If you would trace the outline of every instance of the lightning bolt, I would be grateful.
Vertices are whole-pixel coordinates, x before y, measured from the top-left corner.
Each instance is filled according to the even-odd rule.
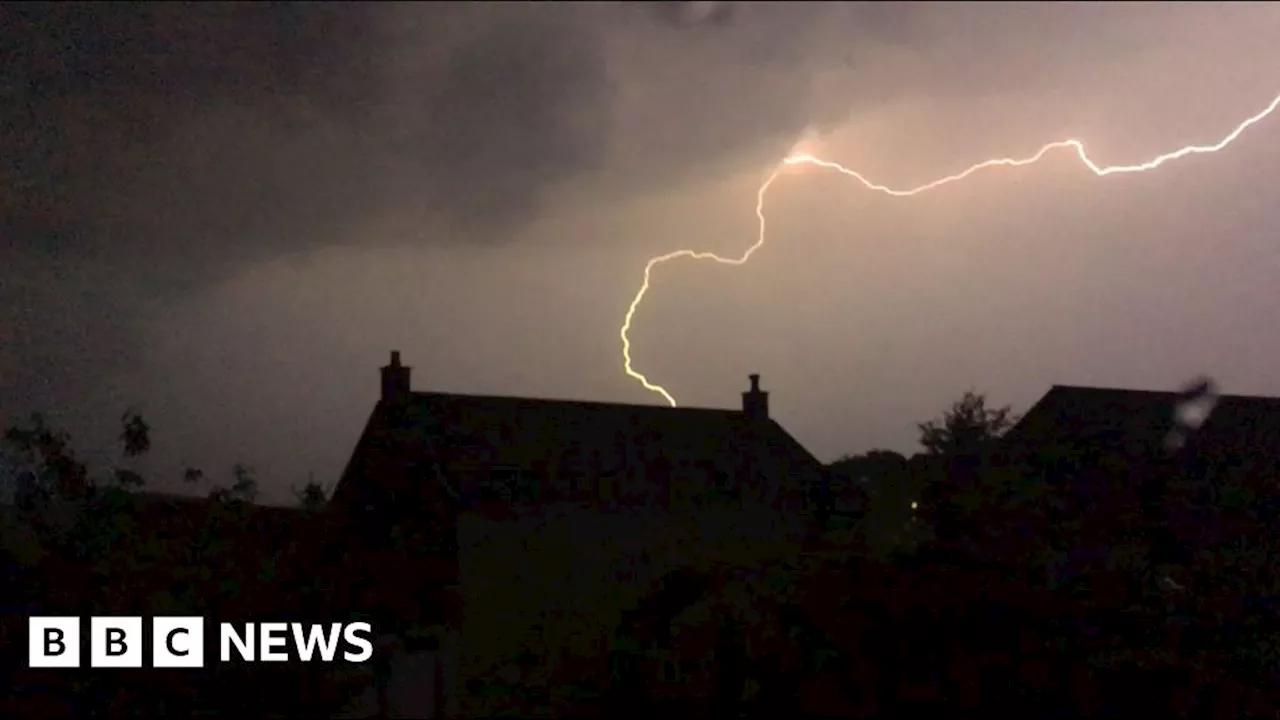
[[[755,210],[758,222],[757,240],[738,257],[724,257],[715,253],[681,249],[650,258],[644,267],[643,282],[631,301],[620,329],[624,372],[649,391],[659,394],[673,407],[677,406],[676,400],[667,389],[650,381],[645,375],[634,369],[629,335],[636,312],[650,289],[653,270],[658,266],[678,259],[707,260],[726,265],[739,266],[745,264],[766,241],[766,225],[765,204],[767,193],[787,166],[811,166],[833,171],[856,181],[867,189],[895,197],[909,197],[963,180],[980,171],[1000,167],[1022,167],[1035,164],[1053,151],[1070,149],[1085,168],[1098,177],[1143,172],[1156,169],[1169,162],[1190,156],[1218,152],[1232,143],[1249,128],[1271,115],[1280,105],[1279,94],[1265,108],[1244,120],[1219,141],[1208,145],[1189,145],[1138,164],[1101,166],[1090,158],[1083,143],[1079,140],[1071,139],[1048,143],[1030,156],[1019,158],[1008,157],[988,159],[958,172],[909,189],[896,189],[871,181],[861,174],[838,163],[806,154],[788,155],[776,166],[758,189]]]

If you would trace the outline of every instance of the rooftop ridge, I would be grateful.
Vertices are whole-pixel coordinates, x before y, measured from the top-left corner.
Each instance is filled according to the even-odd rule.
[[[744,414],[740,408],[715,408],[692,406],[670,406],[651,404],[613,402],[566,398],[552,398],[528,396],[495,395],[429,391],[413,391],[410,396],[416,399],[461,399],[485,401],[526,402],[553,404],[587,406],[602,408],[655,411],[664,412],[676,411],[738,415]]]
[[[128,497],[136,503],[153,504],[168,504],[193,508],[204,508],[213,506],[217,502],[205,494],[191,494],[161,490],[153,490],[145,488],[126,490]],[[268,504],[255,502],[247,504],[256,512],[285,511],[291,513],[302,513],[302,508],[293,504]]]
[[[1175,397],[1183,394],[1177,390],[1162,390],[1140,389],[1117,387],[1109,387],[1054,384],[1049,391],[1062,391],[1110,393],[1167,397]],[[1280,402],[1280,396],[1256,395],[1223,394],[1216,395],[1219,401],[1230,401],[1235,400]]]

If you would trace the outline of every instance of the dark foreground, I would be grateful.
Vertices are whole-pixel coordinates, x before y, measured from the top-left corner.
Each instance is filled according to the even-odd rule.
[[[1263,655],[1277,625],[1264,609],[1242,600],[1202,599],[1197,593],[1152,590],[1117,573],[1095,575],[1087,588],[1050,592],[1000,569],[959,568],[936,560],[907,566],[860,560],[834,560],[801,576],[788,599],[762,604],[764,615],[755,625],[740,625],[719,616],[693,631],[671,622],[697,600],[717,594],[725,579],[686,571],[671,573],[622,621],[612,649],[589,674],[580,702],[553,708],[543,693],[492,685],[511,715],[599,716],[612,718],[747,717],[774,718],[802,716],[980,718],[1277,718],[1277,667]],[[102,673],[28,671],[8,663],[3,711],[6,717],[136,716],[204,711],[241,717],[289,716],[290,698],[308,698],[306,714],[341,705],[342,698],[322,699],[301,677],[259,677],[257,694],[230,693],[198,703],[175,688],[172,698],[137,671],[129,677],[105,678]],[[4,640],[7,647],[20,643],[25,635],[12,625]]]
[[[1277,718],[1280,669],[1262,656],[1277,625],[1253,604],[1151,587],[1117,572],[1101,572],[1069,589],[1052,592],[997,568],[957,567],[937,559],[894,566],[861,559],[834,561],[802,578],[789,599],[773,604],[762,622],[746,627],[720,617],[697,632],[674,630],[672,620],[700,598],[716,593],[721,580],[687,571],[669,574],[620,625],[613,649],[592,683],[601,694],[571,707],[549,707],[546,698],[509,687],[512,714],[589,715],[620,718],[837,716],[841,717],[1208,718]]]

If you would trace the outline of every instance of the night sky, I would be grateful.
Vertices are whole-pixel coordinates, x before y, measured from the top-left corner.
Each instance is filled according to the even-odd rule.
[[[755,190],[796,143],[889,185],[915,186],[992,156],[1029,155],[1046,142],[1078,137],[1100,163],[1135,163],[1188,144],[1213,143],[1280,93],[1280,4],[792,4],[114,4],[0,5],[0,421],[42,409],[70,430],[87,459],[104,459],[124,408],[139,409],[153,426],[152,484],[176,487],[186,464],[223,477],[237,460],[257,468],[267,501],[284,501],[308,476],[335,481],[377,396],[377,369],[396,348],[413,367],[416,389],[663,404],[622,372],[618,329],[648,257],[684,247],[736,255],[756,240]],[[770,242],[740,269],[685,261],[661,266],[632,330],[636,367],[688,405],[737,407],[749,372],[761,372],[776,417],[822,460],[879,447],[913,451],[915,428],[972,387],[1023,410],[1055,383],[1170,389],[1203,372],[1229,393],[1280,394],[1276,309],[1280,300],[1280,112],[1219,153],[1180,160],[1151,173],[1096,179],[1065,151],[1029,168],[993,171],[918,198],[886,198],[818,169],[790,171],[769,193]]]

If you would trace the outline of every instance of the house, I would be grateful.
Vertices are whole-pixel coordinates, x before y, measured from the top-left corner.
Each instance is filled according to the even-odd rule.
[[[1036,461],[1041,470],[1058,475],[1113,470],[1132,472],[1175,469],[1202,482],[1237,482],[1265,491],[1280,462],[1280,398],[1212,394],[1207,386],[1199,386],[1188,393],[1064,386],[1055,386],[1002,437],[1002,450],[1012,456]]]
[[[411,371],[395,351],[381,371],[381,392],[330,502],[354,518],[345,522],[370,544],[387,541],[387,529],[415,523],[436,542],[452,543],[420,554],[418,571],[391,562],[372,586],[388,582],[419,586],[408,595],[423,598],[428,616],[444,618],[441,682],[451,698],[458,680],[463,581],[470,600],[480,588],[518,586],[511,569],[526,537],[515,515],[555,510],[554,528],[628,509],[647,508],[644,517],[662,519],[669,512],[695,512],[755,500],[776,512],[775,519],[795,519],[805,508],[805,489],[821,477],[823,466],[769,415],[768,396],[754,374],[739,409],[676,408],[591,402],[419,392],[411,388]],[[519,534],[498,553],[502,567],[494,567],[470,551],[487,538],[508,528]],[[472,617],[467,628],[488,622],[482,617]],[[470,641],[466,651],[474,658],[478,645]]]
[[[390,363],[382,369],[382,394],[370,417],[334,498],[355,505],[412,491],[413,477],[426,478],[438,472],[456,493],[460,511],[485,510],[516,504],[564,500],[590,503],[603,510],[629,506],[657,507],[671,511],[692,510],[711,502],[759,498],[781,509],[804,510],[807,489],[821,477],[824,467],[769,415],[768,393],[760,389],[758,375],[750,375],[750,389],[743,393],[741,409],[678,408],[611,403],[415,392],[410,387],[410,368],[402,365],[399,352],[392,352]],[[400,480],[390,480],[387,473],[399,474]]]
[[[1244,536],[1262,536],[1278,517],[1280,490],[1274,479],[1280,469],[1280,398],[1213,394],[1209,385],[1202,383],[1186,391],[1172,392],[1054,385],[1001,439],[1002,460],[1028,477],[1046,481],[1059,490],[1048,518],[1055,527],[1072,520],[1080,552],[1101,557],[1115,541],[1117,533],[1134,535],[1137,523],[1152,529],[1167,541],[1182,548],[1179,556]]]
[[[1185,394],[1173,392],[1067,386],[1054,386],[1004,435],[1002,444],[1007,448],[1043,449],[1052,446],[1065,450],[1084,450],[1088,448],[1133,458],[1153,457],[1164,452],[1178,427],[1177,412]],[[1249,399],[1238,398],[1247,404]]]

